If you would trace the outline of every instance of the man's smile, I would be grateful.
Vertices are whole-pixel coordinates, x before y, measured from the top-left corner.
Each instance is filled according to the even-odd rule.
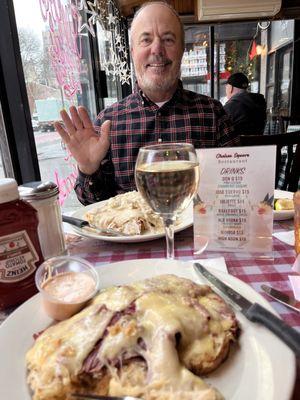
[[[169,60],[168,61],[162,62],[155,62],[146,64],[146,69],[150,68],[151,71],[157,72],[161,72],[173,63]]]

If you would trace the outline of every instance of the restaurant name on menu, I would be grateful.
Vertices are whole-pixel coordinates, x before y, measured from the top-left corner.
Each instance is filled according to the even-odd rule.
[[[195,252],[199,251],[204,240],[208,241],[208,250],[265,252],[272,252],[273,209],[275,173],[276,149],[275,145],[274,146],[240,147],[219,149],[198,149],[197,153],[200,165],[200,181],[197,199],[194,205],[194,246]]]

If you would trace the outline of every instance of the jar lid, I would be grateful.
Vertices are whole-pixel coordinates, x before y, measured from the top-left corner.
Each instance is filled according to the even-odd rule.
[[[19,199],[18,187],[17,183],[15,179],[9,178],[2,178],[4,179],[0,179],[0,202],[1,204]]]
[[[49,182],[30,182],[25,184],[21,186],[19,186],[19,192],[22,199],[29,200],[39,200],[49,198],[58,195],[59,191],[59,190],[56,184],[52,182],[48,181]]]

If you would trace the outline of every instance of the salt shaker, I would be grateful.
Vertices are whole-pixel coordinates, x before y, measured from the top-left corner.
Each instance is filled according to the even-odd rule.
[[[30,203],[38,212],[39,223],[38,228],[38,233],[42,251],[44,258],[46,259],[64,254],[66,251],[60,206],[58,202],[58,195],[59,191],[57,185],[52,182],[31,182],[19,187],[20,197]]]
[[[294,203],[294,211],[295,209],[294,218],[294,222],[295,242],[295,247],[296,255],[299,255],[300,253],[300,190],[298,190],[298,191],[294,193],[293,199]]]

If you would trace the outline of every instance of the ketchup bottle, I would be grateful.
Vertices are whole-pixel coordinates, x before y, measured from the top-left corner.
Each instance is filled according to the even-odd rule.
[[[43,258],[39,241],[37,228],[38,226],[38,215],[36,210],[27,202],[19,199],[18,185],[14,179],[6,178],[0,180],[0,310],[16,305],[24,301],[37,292],[34,278],[37,267],[43,262]]]

